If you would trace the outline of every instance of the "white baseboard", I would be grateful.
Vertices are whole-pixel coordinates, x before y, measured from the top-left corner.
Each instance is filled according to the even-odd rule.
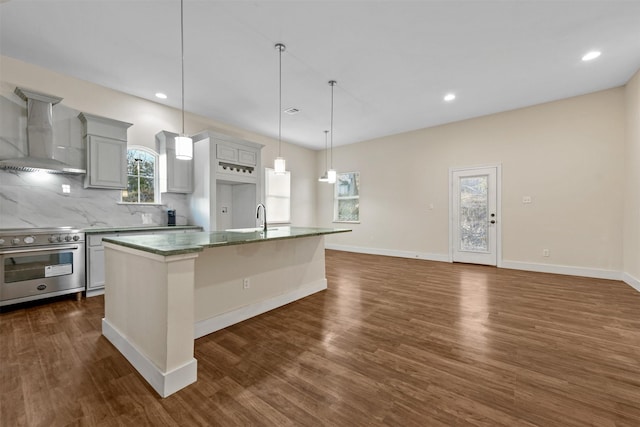
[[[324,245],[326,249],[350,252],[378,255],[427,260],[445,262],[449,262],[449,258],[448,254],[440,254],[404,251],[386,249],[372,248],[334,244],[330,244],[328,243]]]
[[[95,290],[87,290],[86,292],[86,296],[87,298],[96,296],[103,295],[105,294],[105,290],[103,286],[102,288]]]
[[[620,271],[580,267],[532,263],[516,261],[503,260],[499,266],[502,268],[558,274],[579,276],[612,280],[621,280],[640,292],[640,280]],[[360,253],[395,257],[419,259],[444,262],[450,262],[448,254],[418,253],[414,252],[362,247],[336,244],[325,244],[326,249]]]
[[[194,382],[197,380],[197,360],[193,358],[185,364],[169,372],[163,372],[135,347],[114,327],[106,320],[106,319],[102,318],[102,333],[125,357],[161,397],[166,397]]]
[[[195,323],[195,327],[194,334],[196,339],[266,312],[323,290],[327,289],[327,282],[325,278],[317,281],[306,284],[294,291],[236,309]]]
[[[640,292],[640,279],[638,279],[634,277],[627,273],[623,273],[622,280],[627,284],[636,290]]]
[[[546,264],[530,263],[524,262],[503,260],[501,266],[503,268],[539,272],[587,277],[614,280],[622,280],[622,274],[620,271],[581,267],[567,266]]]

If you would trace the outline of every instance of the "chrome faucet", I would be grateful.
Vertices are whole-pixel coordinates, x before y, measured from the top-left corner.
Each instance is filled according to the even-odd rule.
[[[260,215],[259,216],[260,211],[260,207],[264,208],[263,209],[264,222],[263,223],[263,231],[266,232],[267,230],[267,225],[266,208],[264,204],[260,203],[257,205],[256,214],[256,219],[259,219]]]

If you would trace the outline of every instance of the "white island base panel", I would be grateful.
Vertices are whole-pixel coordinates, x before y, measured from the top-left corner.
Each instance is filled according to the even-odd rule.
[[[325,273],[324,236],[308,237],[205,249],[195,261],[195,339],[328,288]]]
[[[192,357],[190,361],[183,365],[166,372],[161,371],[151,360],[146,357],[144,353],[137,348],[128,340],[126,336],[116,329],[104,318],[102,321],[102,333],[109,340],[143,377],[160,396],[166,397],[187,386],[197,381],[197,360]]]
[[[105,242],[106,277],[105,296],[105,317],[103,321],[103,334],[127,359],[160,396],[166,397],[197,380],[197,362],[194,357],[194,339],[250,318],[327,288],[325,274],[324,235],[204,248],[202,252],[180,255],[164,256]]]

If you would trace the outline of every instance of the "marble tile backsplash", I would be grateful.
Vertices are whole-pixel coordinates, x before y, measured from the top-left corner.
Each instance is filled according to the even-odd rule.
[[[62,226],[72,226],[84,228],[93,227],[118,226],[167,225],[167,209],[176,209],[176,225],[186,225],[189,207],[188,194],[162,194],[162,205],[148,205],[120,204],[120,190],[84,189],[83,184],[84,175],[61,175],[31,172],[24,172],[0,169],[0,228],[12,228]],[[63,185],[68,186],[69,193],[63,192]]]

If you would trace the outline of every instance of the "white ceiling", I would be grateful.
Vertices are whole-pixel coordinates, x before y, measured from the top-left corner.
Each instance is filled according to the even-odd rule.
[[[640,68],[640,1],[519,1],[311,1],[223,1],[185,0],[185,110],[276,138],[278,133],[278,52],[273,46],[280,41],[288,47],[283,56],[283,108],[296,107],[301,112],[293,116],[283,114],[282,139],[302,146],[324,149],[324,130],[329,127],[331,89],[327,82],[335,78],[334,145],[341,145],[536,104],[622,85]],[[45,0],[5,0],[0,5],[0,50],[2,54],[137,96],[180,108],[180,2],[176,0]],[[593,48],[602,51],[602,56],[593,62],[581,62],[582,55]],[[444,94],[455,91],[457,99],[450,104],[443,101]],[[153,96],[160,90],[170,97],[162,102]],[[185,129],[192,134],[202,129]]]

